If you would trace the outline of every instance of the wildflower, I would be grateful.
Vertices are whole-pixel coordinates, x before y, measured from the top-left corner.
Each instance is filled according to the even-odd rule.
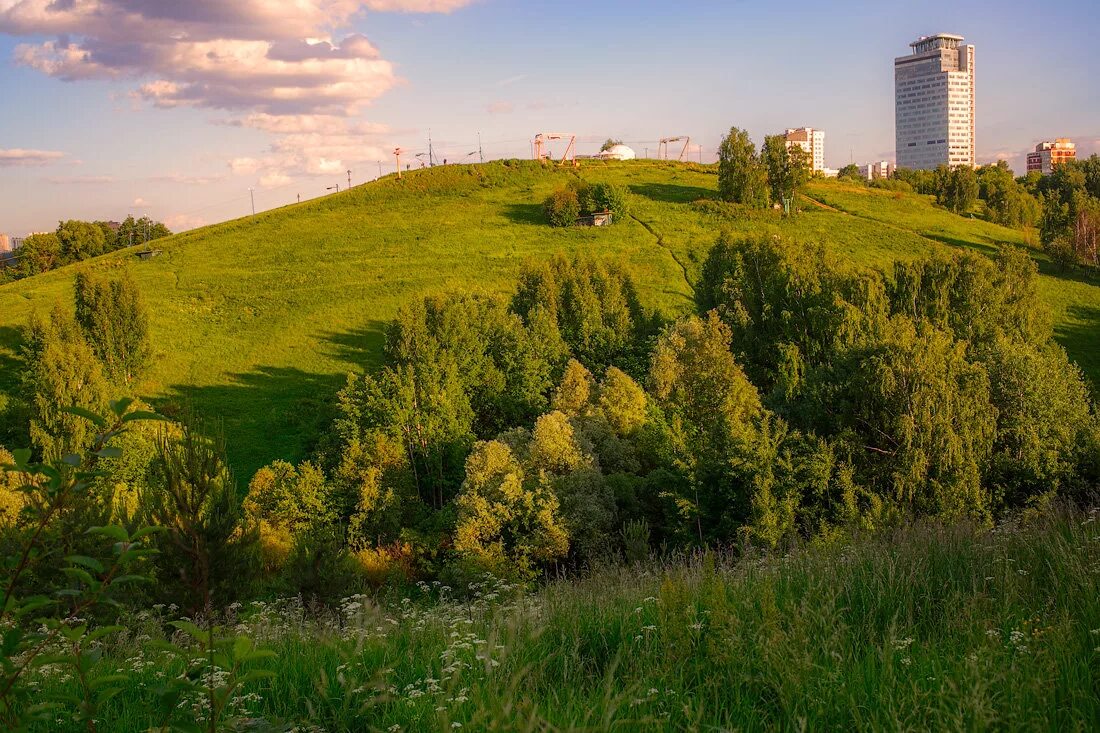
[[[461,728],[462,724],[456,721],[451,723],[451,728],[454,729]]]

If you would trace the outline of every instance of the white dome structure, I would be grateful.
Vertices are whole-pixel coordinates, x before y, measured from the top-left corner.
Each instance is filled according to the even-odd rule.
[[[636,152],[631,148],[622,144],[616,144],[606,150],[599,153],[598,158],[605,160],[632,160],[636,158]]]

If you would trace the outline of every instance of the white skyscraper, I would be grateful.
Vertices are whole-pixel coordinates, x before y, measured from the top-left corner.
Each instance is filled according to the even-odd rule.
[[[941,164],[974,166],[976,161],[975,148],[975,104],[974,45],[962,45],[963,36],[939,34],[921,38],[911,44],[912,54],[895,59],[896,156],[898,168],[931,169]]]

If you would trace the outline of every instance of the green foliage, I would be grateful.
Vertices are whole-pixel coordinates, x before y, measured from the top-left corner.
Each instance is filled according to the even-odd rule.
[[[608,138],[602,145],[599,152],[604,152],[611,149],[617,145],[621,145],[623,144],[622,140],[617,140],[612,138]]]
[[[866,177],[861,174],[859,166],[853,163],[851,163],[844,166],[838,171],[837,178],[841,180],[852,181],[866,183],[867,181]]]
[[[551,226],[558,227],[566,227],[573,226],[581,214],[581,204],[576,191],[569,186],[556,191],[548,197],[544,203],[544,211]]]
[[[733,127],[719,146],[718,192],[721,199],[728,202],[742,204],[752,208],[765,208],[768,203],[768,186],[767,171],[757,155],[755,147],[747,131]]]
[[[132,279],[126,277],[108,282],[91,277],[82,272],[77,274],[74,283],[76,321],[83,331],[85,339],[103,365],[108,376],[128,383],[143,371],[151,357],[148,317],[143,300]]]
[[[47,319],[33,317],[24,334],[24,361],[26,368],[22,376],[22,386],[30,405],[30,435],[34,446],[47,461],[57,461],[68,451],[86,450],[96,434],[87,420],[64,411],[63,406],[74,406],[96,413],[103,411],[107,406],[108,389],[101,365],[71,316],[56,306]]]
[[[212,437],[204,434],[205,425],[191,418],[178,433],[166,431],[161,436],[154,474],[142,489],[140,496],[141,515],[165,530],[157,547],[162,551],[158,563],[159,576],[165,581],[164,594],[193,613],[208,613],[247,593],[258,572],[257,537],[254,523],[245,516],[234,482],[225,463],[223,440],[218,432]]]
[[[955,213],[960,214],[968,212],[974,205],[978,199],[980,189],[977,176],[974,170],[968,166],[962,165],[951,168],[945,165],[940,165],[934,172],[934,193],[937,203]]]
[[[712,310],[704,319],[691,317],[678,323],[663,334],[654,352],[650,375],[653,395],[668,419],[668,435],[677,468],[685,473],[693,490],[692,495],[677,498],[684,519],[690,520],[700,543],[715,531],[727,535],[745,518],[748,499],[742,468],[751,455],[758,438],[762,407],[758,393],[730,352],[731,331]]]
[[[803,190],[810,177],[812,164],[808,154],[800,145],[788,145],[785,135],[766,136],[761,151],[761,160],[767,172],[768,183],[773,203],[780,204],[786,199],[792,199]]]
[[[66,262],[76,262],[105,253],[107,246],[107,241],[102,228],[94,223],[72,220],[59,223],[56,234],[60,244],[62,260]]]
[[[87,451],[78,446],[63,459],[40,463],[31,462],[31,450],[17,450],[2,467],[7,485],[14,478],[24,506],[15,525],[5,525],[0,550],[0,564],[7,573],[0,589],[0,724],[7,730],[24,730],[35,724],[52,727],[60,710],[76,724],[93,730],[108,701],[119,693],[127,676],[102,663],[103,641],[123,630],[119,625],[89,623],[88,616],[121,604],[134,584],[146,580],[141,568],[155,552],[147,544],[154,530],[146,528],[131,531],[119,525],[81,527],[82,534],[110,548],[98,547],[100,556],[66,553],[65,535],[51,530],[73,506],[84,502],[94,485],[98,460],[116,452],[107,445],[143,414],[130,411],[131,400],[112,402],[109,419],[88,410],[73,409],[98,430]],[[77,695],[58,690],[41,691],[35,676],[48,667],[65,671],[76,683]],[[55,555],[62,555],[65,582],[45,587],[38,579],[27,593],[27,577],[42,576],[38,571]]]
[[[1010,170],[1002,160],[996,165],[990,165],[980,168],[978,172],[981,199],[985,201],[988,216],[990,220],[1005,226],[1016,227],[1031,226],[1038,221],[1040,214],[1040,203],[1021,185],[1015,181]]]
[[[508,446],[496,440],[477,443],[466,462],[466,477],[456,501],[458,513],[453,546],[461,554],[476,558],[485,568],[507,575],[514,571],[524,575],[530,574],[536,564],[564,556],[569,546],[568,536],[561,524],[558,499],[548,487],[537,481],[528,481],[522,467]]]
[[[19,251],[18,269],[21,275],[29,276],[48,271],[60,265],[62,261],[62,253],[60,241],[56,233],[38,233],[26,237]]]
[[[613,213],[612,223],[622,222],[628,215],[630,210],[629,203],[629,192],[625,187],[614,183],[600,182],[592,185],[589,189],[587,199],[587,206],[582,208],[582,213],[589,214],[605,211],[609,211]]]
[[[530,267],[521,276],[518,289],[512,300],[511,309],[520,316],[530,329],[534,329],[541,318],[547,319],[547,327],[558,334],[575,357],[589,368],[598,370],[611,364],[616,364],[637,375],[643,369],[648,347],[647,340],[655,330],[655,317],[643,309],[632,279],[621,268],[586,258],[569,259],[558,257],[548,263]]]

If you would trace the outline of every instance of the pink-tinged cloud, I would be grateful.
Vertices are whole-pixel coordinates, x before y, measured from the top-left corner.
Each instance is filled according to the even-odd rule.
[[[49,151],[17,148],[11,149],[0,148],[0,167],[28,166],[45,165],[63,158],[65,153],[55,151]]]
[[[364,35],[353,33],[340,38],[332,35],[364,9],[416,13],[447,13],[469,4],[469,0],[111,0],[0,0],[0,32],[19,37],[51,37],[55,40],[20,44],[15,51],[16,62],[63,80],[135,78],[144,81],[137,87],[140,97],[161,107],[191,106],[279,114],[352,114],[399,83],[392,65]]]
[[[207,224],[206,220],[201,217],[187,214],[175,214],[165,218],[163,222],[172,232],[177,233],[201,227]]]
[[[487,110],[490,114],[498,115],[503,114],[509,114],[513,112],[515,106],[511,103],[506,101],[497,101],[488,105]]]
[[[51,176],[43,178],[45,182],[62,185],[85,185],[108,184],[116,182],[115,178],[111,176],[99,175],[91,175],[89,176]]]

